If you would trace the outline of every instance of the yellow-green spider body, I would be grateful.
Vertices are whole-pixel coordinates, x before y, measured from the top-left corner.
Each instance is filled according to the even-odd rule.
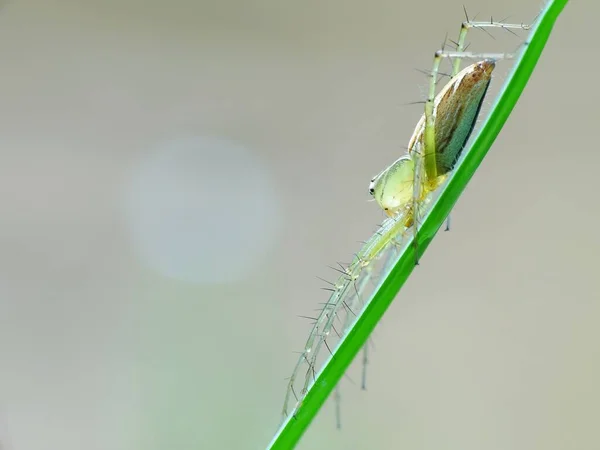
[[[436,96],[434,100],[426,102],[426,111],[420,119],[408,144],[408,152],[371,180],[369,191],[375,200],[388,216],[394,216],[407,208],[411,208],[414,201],[419,202],[439,186],[454,167],[470,136],[475,124],[488,87],[495,64],[495,60],[483,60],[465,68],[450,80]],[[407,227],[413,223],[412,214],[407,214]],[[432,107],[428,112],[428,102]],[[420,191],[415,196],[415,188]]]

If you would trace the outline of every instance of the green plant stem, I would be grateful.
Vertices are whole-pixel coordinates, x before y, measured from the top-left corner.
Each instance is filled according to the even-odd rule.
[[[525,49],[521,54],[491,111],[464,157],[423,222],[418,234],[418,247],[416,253],[421,256],[443,223],[490,148],[513,109],[531,75],[551,32],[555,22],[568,0],[553,0],[545,7],[531,33]],[[354,358],[360,350],[414,268],[415,254],[415,246],[409,244],[388,275],[374,292],[369,302],[318,375],[314,383],[309,389],[295,413],[286,420],[279,429],[267,449],[286,450],[294,447]]]

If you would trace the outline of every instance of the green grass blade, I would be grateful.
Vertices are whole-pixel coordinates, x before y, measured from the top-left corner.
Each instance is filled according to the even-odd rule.
[[[418,233],[418,253],[420,257],[436,234],[480,164],[509,116],[529,79],[553,28],[555,22],[568,0],[555,0],[549,2],[541,14],[529,37],[528,44],[519,57],[511,74],[502,89],[491,111],[474,139],[463,160],[458,166],[425,219]],[[281,426],[267,448],[275,450],[292,449],[296,444],[352,361],[360,350],[414,268],[415,254],[415,247],[409,244],[404,251],[387,277],[375,291],[367,305],[320,372],[293,416],[289,417]]]

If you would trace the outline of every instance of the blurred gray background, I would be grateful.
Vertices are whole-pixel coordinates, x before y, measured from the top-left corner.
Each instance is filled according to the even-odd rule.
[[[414,68],[427,70],[446,33],[455,38],[463,17],[462,2],[216,0],[212,2],[139,0],[13,0],[0,11],[0,441],[2,450],[264,449],[277,426],[287,378],[310,327],[299,315],[309,315],[326,297],[316,276],[335,278],[326,265],[349,260],[383,216],[366,193],[370,177],[402,154],[423,107],[406,105],[422,98],[427,79]],[[332,404],[328,402],[298,446],[302,449],[585,449],[599,447],[600,309],[598,279],[598,168],[597,2],[572,2],[566,9],[517,108],[454,211],[452,232],[439,235],[376,331],[366,391],[343,379],[343,430],[336,430]],[[467,1],[469,12],[528,23],[539,11],[539,1]],[[512,51],[520,41],[507,33],[495,32],[496,40],[477,30],[470,35],[474,50]],[[502,83],[510,64],[498,64],[496,87]]]

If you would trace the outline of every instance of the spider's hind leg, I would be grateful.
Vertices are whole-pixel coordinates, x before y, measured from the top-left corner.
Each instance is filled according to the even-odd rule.
[[[464,10],[466,19],[462,24],[458,39],[456,42],[452,41],[455,45],[455,49],[458,54],[462,54],[468,46],[466,43],[466,38],[469,31],[473,28],[479,29],[487,33],[486,28],[499,28],[514,34],[514,29],[525,30],[529,30],[532,26],[523,24],[513,24],[503,23],[503,21],[495,21],[491,18],[489,22],[485,21],[471,21],[468,16],[466,9]],[[451,76],[454,77],[458,74],[461,68],[462,56],[457,56],[453,58]],[[451,218],[450,213],[446,220],[445,232],[450,230]]]

